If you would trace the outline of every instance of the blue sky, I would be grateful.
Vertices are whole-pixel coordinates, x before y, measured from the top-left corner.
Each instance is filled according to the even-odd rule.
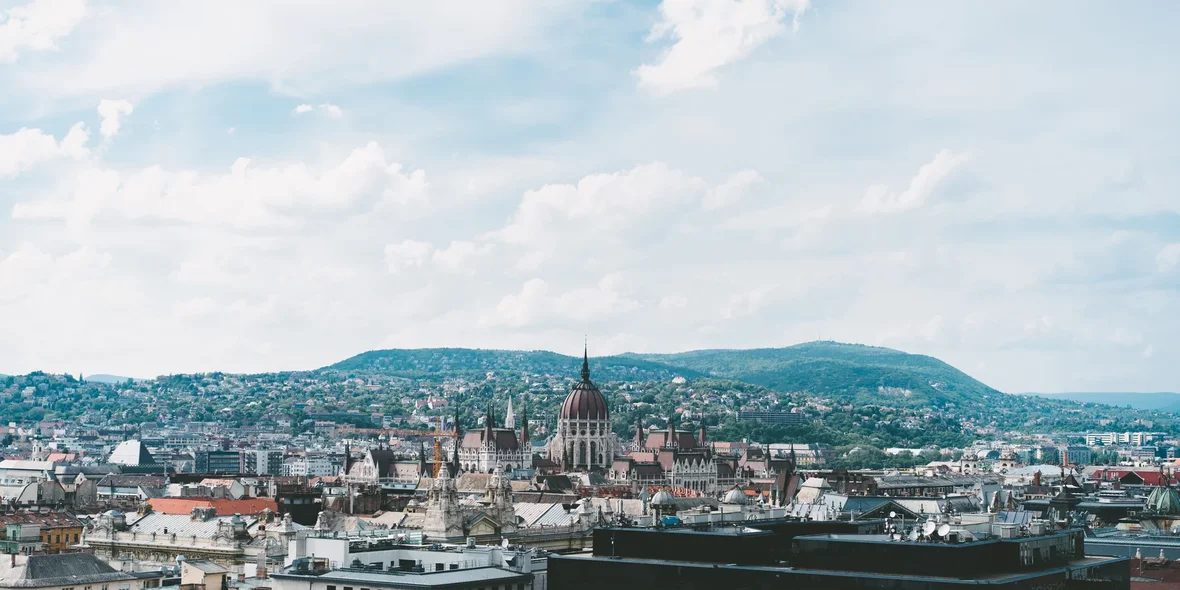
[[[0,0],[0,325],[0,373],[42,370],[146,376],[181,371],[258,371],[318,367],[373,347],[446,346],[578,350],[587,334],[594,354],[787,345],[820,338],[888,346],[938,356],[1001,390],[1180,390],[1173,363],[1180,347],[1180,148],[1175,67],[1180,11],[1172,3],[1004,2],[826,2],[795,0],[396,2],[123,2],[96,0]]]

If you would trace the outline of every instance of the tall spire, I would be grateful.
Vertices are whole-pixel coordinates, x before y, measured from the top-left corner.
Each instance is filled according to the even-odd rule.
[[[584,349],[584,355],[582,368],[581,375],[583,382],[590,382],[590,374],[588,362],[588,343]]]
[[[504,425],[505,428],[514,429],[515,427],[515,416],[513,408],[512,401],[511,397],[509,397]]]
[[[529,441],[529,425],[527,412],[528,408],[527,404],[522,404],[522,419],[520,440],[520,444],[524,447],[525,451],[530,453],[531,457],[531,449],[528,445]]]

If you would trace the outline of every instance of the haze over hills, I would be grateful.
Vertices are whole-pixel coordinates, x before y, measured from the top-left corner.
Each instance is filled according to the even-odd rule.
[[[1166,411],[1180,414],[1180,393],[1168,392],[1075,392],[1053,393],[1030,393],[1023,394],[1052,399],[1062,399],[1085,403],[1092,403],[1123,407],[1128,406],[1137,409]]]
[[[125,383],[129,380],[139,380],[134,378],[119,376],[104,374],[95,374],[91,375],[83,375],[83,381],[110,384],[120,384]]]
[[[593,358],[592,367],[596,379],[626,381],[666,380],[678,375],[689,379],[706,376],[753,384],[784,392],[810,392],[863,403],[890,403],[903,406],[944,405],[951,403],[979,403],[988,396],[1002,394],[938,359],[885,348],[830,342],[812,342],[783,348],[740,350],[703,350],[671,354],[626,354]],[[362,374],[373,373],[411,378],[430,376],[468,376],[489,371],[520,371],[542,374],[576,376],[580,359],[546,351],[515,351],[445,348],[441,349],[388,350],[370,351],[332,365],[321,370]]]
[[[780,391],[803,391],[822,392],[864,403],[880,403],[888,401],[898,405],[912,406],[972,402],[977,403],[1000,392],[982,383],[943,361],[929,356],[911,354],[893,349],[827,341],[816,341],[783,348],[736,350],[702,350],[671,354],[629,354],[624,356],[658,362],[676,367],[763,386]]]

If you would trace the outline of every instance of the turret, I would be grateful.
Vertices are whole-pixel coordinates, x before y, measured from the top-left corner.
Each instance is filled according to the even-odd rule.
[[[527,410],[527,404],[522,407],[522,418],[520,438],[520,443],[521,447],[528,451],[530,450],[529,443],[529,426]]]
[[[707,441],[706,426],[703,417],[699,427],[698,436],[698,445],[701,447],[707,447]]]

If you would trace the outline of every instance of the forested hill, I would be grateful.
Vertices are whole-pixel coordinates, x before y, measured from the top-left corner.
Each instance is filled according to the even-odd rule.
[[[1002,394],[936,358],[884,348],[829,342],[814,342],[784,348],[739,350],[704,350],[672,354],[627,354],[591,359],[595,381],[637,381],[666,380],[678,375],[690,379],[709,376],[758,385],[777,391],[828,396],[855,402],[915,407],[982,403],[987,396]],[[413,378],[470,377],[491,371],[577,377],[581,359],[545,351],[514,351],[445,348],[368,351],[322,370],[358,375],[377,374]]]
[[[762,386],[779,391],[820,393],[863,403],[886,403],[909,406],[981,403],[989,396],[1002,394],[941,360],[928,356],[911,354],[887,348],[824,341],[807,343],[789,347],[741,350],[702,350],[672,354],[629,354],[625,356]]]
[[[357,375],[374,374],[420,379],[481,376],[488,372],[504,372],[558,376],[577,378],[580,374],[581,358],[545,351],[518,351],[452,348],[398,349],[368,351],[320,370]],[[593,378],[597,381],[662,381],[678,376],[693,378],[703,376],[700,372],[636,358],[612,356],[592,358]]]

